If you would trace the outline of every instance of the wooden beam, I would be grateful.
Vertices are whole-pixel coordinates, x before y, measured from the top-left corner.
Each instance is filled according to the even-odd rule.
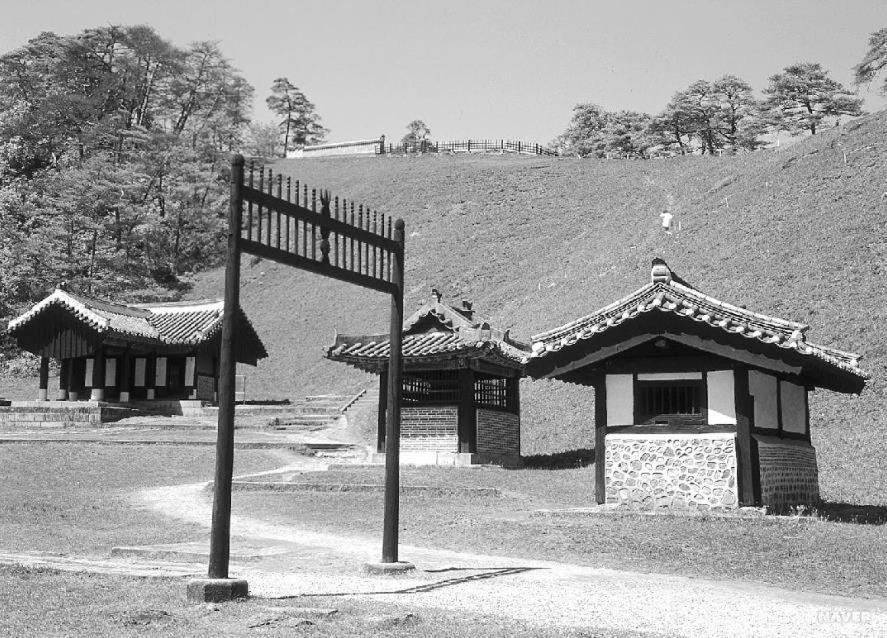
[[[737,425],[737,487],[740,506],[755,506],[760,504],[760,472],[758,456],[757,442],[752,435],[754,428],[754,397],[749,393],[748,374],[748,369],[741,367],[734,370],[734,382],[735,406]]]
[[[477,438],[476,425],[476,413],[474,401],[474,372],[470,369],[464,368],[459,371],[459,384],[458,425],[458,451],[464,453],[476,453],[476,442]]]
[[[351,283],[393,295],[396,289],[394,282],[387,282],[379,278],[338,267],[313,259],[291,253],[250,240],[242,239],[242,251],[287,265]]]
[[[45,356],[41,356],[40,360],[39,375],[38,400],[41,401],[46,401],[48,398],[48,388],[49,366],[49,357]]]
[[[606,382],[605,375],[596,375],[594,382],[595,422],[595,499],[598,504],[604,504],[606,500],[606,476],[605,443],[607,418],[606,411]]]
[[[321,215],[317,212],[294,203],[283,200],[261,191],[244,185],[241,190],[244,200],[272,210],[292,219],[297,219],[325,230],[392,252],[399,250],[399,246],[396,241],[337,219]]]
[[[243,199],[242,193],[244,158],[236,154],[232,161],[227,238],[227,255],[225,275],[225,294],[221,329],[219,401],[212,516],[208,576],[214,579],[228,578],[230,550],[230,526],[234,444],[236,353],[235,316],[239,307],[240,277],[240,235]]]
[[[398,250],[393,252],[392,283],[394,290],[391,297],[390,336],[390,348],[386,434],[385,487],[382,559],[383,563],[398,563],[399,509],[399,457],[402,385],[402,362],[401,353],[402,347],[404,259],[405,233],[403,220],[398,219],[395,225],[394,241],[398,244]]]
[[[377,452],[382,454],[385,450],[386,424],[386,417],[388,400],[388,371],[387,366],[384,366],[379,376],[379,392],[378,407],[377,430]]]

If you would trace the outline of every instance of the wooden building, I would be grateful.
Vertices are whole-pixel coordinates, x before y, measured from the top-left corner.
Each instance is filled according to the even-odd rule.
[[[434,298],[405,320],[403,327],[402,356],[403,370],[401,424],[401,460],[406,463],[464,464],[481,463],[518,464],[520,460],[520,409],[519,380],[524,374],[524,365],[530,353],[529,346],[511,338],[509,331],[500,331],[476,316],[471,304],[465,300],[459,308],[442,303],[436,290]],[[384,452],[387,373],[390,340],[388,333],[376,335],[338,335],[326,355],[329,359],[346,363],[364,371],[379,375],[380,391],[377,452]]]
[[[215,401],[223,301],[219,300],[129,305],[113,303],[58,290],[9,323],[8,330],[20,347],[41,357],[39,399],[47,400],[49,359],[56,359],[60,366],[58,400],[88,400],[126,403],[132,400],[166,400],[195,399]],[[253,365],[267,355],[264,346],[242,310],[238,317],[237,362]]]
[[[762,505],[778,508],[814,502],[819,498],[816,455],[810,439],[808,396],[817,387],[844,393],[860,393],[867,377],[859,368],[859,355],[812,343],[805,337],[809,326],[747,310],[705,295],[675,275],[661,259],[653,260],[650,284],[589,315],[533,337],[533,355],[526,370],[534,378],[555,378],[595,388],[596,502],[641,509],[664,507],[722,508]]]

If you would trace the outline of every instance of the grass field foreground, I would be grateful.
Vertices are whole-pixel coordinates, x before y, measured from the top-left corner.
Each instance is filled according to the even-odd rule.
[[[0,502],[4,505],[0,521],[0,549],[7,551],[41,551],[65,553],[106,553],[113,545],[134,545],[191,540],[206,531],[203,527],[177,521],[140,507],[135,501],[134,494],[142,488],[212,480],[216,450],[209,446],[162,446],[94,445],[75,443],[25,444],[0,444],[0,464],[5,479],[0,483]],[[235,456],[235,473],[245,473],[272,469],[283,464],[278,453],[267,451],[239,450]]]

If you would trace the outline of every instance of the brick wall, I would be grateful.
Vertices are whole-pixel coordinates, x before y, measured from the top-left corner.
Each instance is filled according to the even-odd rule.
[[[815,448],[807,441],[761,436],[756,436],[760,466],[761,503],[777,510],[787,507],[798,505],[812,505],[819,499],[818,476]]]
[[[477,433],[477,453],[500,454],[519,455],[520,451],[520,420],[519,415],[503,411],[484,409],[478,409],[476,413]]]
[[[645,510],[664,508],[691,508],[703,510],[733,508],[738,507],[737,462],[734,434],[729,433],[695,434],[663,434],[607,434],[605,444],[606,502],[632,509]]]
[[[401,450],[434,450],[453,453],[458,452],[458,408],[454,406],[435,406],[433,407],[402,407],[401,420]]]

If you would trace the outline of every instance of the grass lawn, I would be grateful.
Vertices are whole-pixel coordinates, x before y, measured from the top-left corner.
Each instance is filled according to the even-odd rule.
[[[537,636],[541,638],[607,636],[625,637],[644,635],[631,632],[603,633],[542,628],[504,619],[429,608],[413,611],[407,607],[378,600],[355,601],[338,598],[303,597],[283,600],[256,599],[221,605],[192,605],[184,600],[184,581],[176,579],[145,579],[70,573],[0,566],[0,598],[4,611],[0,626],[0,634],[11,636],[51,635],[109,637],[141,635],[206,637],[229,636],[296,636],[326,637],[355,636],[448,638],[452,636],[482,636],[494,638],[509,638],[513,636]],[[321,614],[319,610],[336,610],[330,615]]]
[[[188,541],[204,531],[198,526],[179,522],[148,511],[137,509],[130,495],[142,488],[208,480],[213,477],[215,450],[209,446],[114,446],[67,443],[63,444],[20,444],[0,446],[0,466],[4,475],[0,487],[0,502],[3,508],[0,518],[0,548],[7,551],[33,550],[66,553],[105,553],[114,545]],[[279,455],[270,451],[239,450],[235,456],[235,474],[272,469],[283,464]]]
[[[593,502],[593,467],[566,470],[513,470],[445,468],[406,468],[402,475],[402,484],[499,488],[501,497],[469,498],[462,496],[427,497],[415,493],[401,496],[400,539],[402,543],[615,568],[712,578],[759,581],[794,589],[867,597],[887,595],[887,524],[858,524],[809,519],[685,517],[633,515],[591,515],[580,517],[532,516],[535,509],[587,506]],[[383,495],[379,493],[330,492],[262,493],[236,492],[234,508],[242,513],[282,523],[297,522],[314,530],[378,536],[382,528]],[[362,469],[353,471],[341,470],[297,477],[298,481],[381,483],[382,470]]]

